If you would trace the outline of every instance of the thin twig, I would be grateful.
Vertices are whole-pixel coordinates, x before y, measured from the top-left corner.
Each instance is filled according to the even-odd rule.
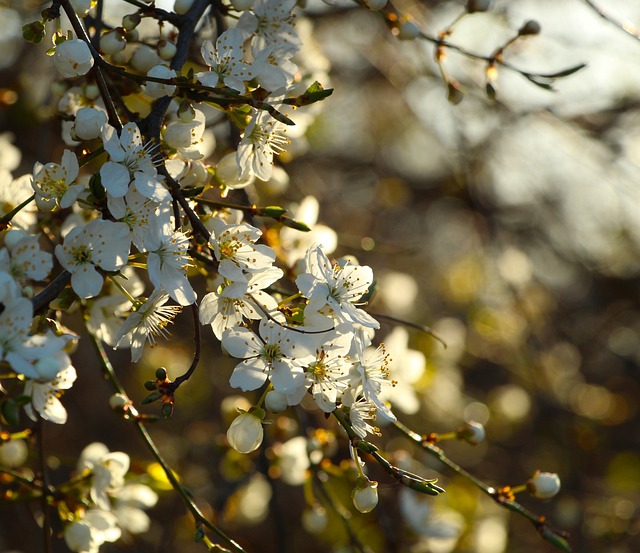
[[[616,27],[625,33],[632,38],[636,40],[640,41],[640,35],[633,31],[628,27],[624,24],[610,16],[604,12],[591,0],[584,0],[585,3],[599,16],[603,19]]]
[[[205,527],[215,535],[236,553],[247,553],[243,548],[216,526],[210,522],[195,504],[189,492],[182,485],[173,471],[169,466],[146,429],[145,418],[141,414],[140,416],[132,405],[125,417],[133,422],[150,452],[163,469],[168,480],[174,489],[180,496],[193,517],[197,527]],[[98,356],[104,376],[110,383],[114,391],[128,398],[127,394],[119,380],[103,346],[92,333],[88,332]]]

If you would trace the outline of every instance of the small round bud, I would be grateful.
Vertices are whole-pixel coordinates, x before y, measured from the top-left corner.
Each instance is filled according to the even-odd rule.
[[[144,92],[149,96],[153,98],[159,98],[173,95],[176,89],[175,85],[164,84],[152,81],[148,81],[144,86]],[[147,76],[162,79],[170,79],[176,76],[176,72],[163,65],[156,65],[147,72]]]
[[[484,427],[482,424],[474,421],[469,421],[464,426],[457,430],[457,435],[458,439],[464,440],[473,445],[477,445],[485,439],[486,435]]]
[[[54,64],[60,73],[66,78],[70,78],[85,75],[94,66],[94,59],[88,46],[83,40],[74,39],[67,40],[57,46],[54,55]]]
[[[491,0],[468,0],[466,7],[468,13],[485,12],[489,10],[491,4]]]
[[[109,400],[109,404],[112,410],[116,411],[120,411],[124,410],[127,406],[131,404],[131,401],[123,394],[118,393],[111,396]]]
[[[535,497],[539,499],[547,499],[553,497],[559,492],[561,485],[559,477],[556,473],[541,472],[537,471],[527,483],[527,490]]]
[[[158,56],[156,50],[142,43],[135,51],[131,57],[130,63],[135,70],[145,74],[153,67],[163,62],[163,60]]]
[[[185,100],[180,103],[177,112],[177,116],[181,122],[185,123],[189,123],[193,121],[196,115],[196,111],[190,101]]]
[[[160,367],[156,370],[155,375],[156,379],[162,381],[166,380],[168,375],[167,371],[164,367]]]
[[[169,41],[163,39],[158,42],[156,47],[159,56],[164,60],[171,60],[177,52],[177,48],[175,44]]]
[[[174,6],[174,11],[179,14],[184,14],[190,9],[192,5],[194,0],[176,0]]]
[[[285,394],[278,392],[274,390],[270,390],[267,394],[265,398],[265,406],[270,412],[274,413],[278,413],[282,412],[286,410],[288,406],[287,398]]]
[[[305,510],[302,514],[302,526],[309,534],[320,534],[326,528],[328,521],[326,510],[320,505],[317,504],[312,507]]]
[[[368,8],[372,11],[378,11],[385,7],[386,3],[387,5],[387,0],[363,0],[363,2],[367,8]]]
[[[413,40],[417,38],[421,35],[421,31],[419,27],[412,21],[404,21],[398,28],[398,33],[397,37],[401,40]]]
[[[264,436],[262,422],[254,413],[242,413],[232,422],[226,434],[229,445],[239,453],[246,454],[256,450],[261,444]]]
[[[84,93],[85,97],[89,100],[95,100],[100,96],[100,92],[99,88],[96,84],[92,83],[93,84],[87,84],[84,88]]]
[[[96,108],[84,107],[77,110],[74,126],[74,130],[76,137],[82,140],[91,140],[101,136],[102,131],[107,122],[107,116],[105,112]]]
[[[529,20],[519,29],[518,33],[520,36],[533,35],[538,35],[541,31],[541,27],[540,23],[534,20]]]
[[[127,43],[124,37],[124,32],[122,28],[117,28],[102,35],[100,39],[100,49],[102,53],[111,55],[121,51],[126,47]]]
[[[136,14],[129,14],[124,16],[122,22],[122,26],[125,31],[131,31],[137,27],[140,23],[142,18],[139,14],[135,13]]]
[[[28,456],[28,448],[24,440],[11,440],[0,445],[0,464],[6,467],[15,468],[23,465]]]
[[[356,486],[352,492],[352,500],[357,510],[363,513],[367,513],[373,510],[376,506],[378,502],[377,482],[368,480],[366,477],[360,477],[356,483]]]
[[[126,40],[131,43],[135,42],[139,42],[140,36],[140,34],[137,28],[126,32],[125,37]]]
[[[145,389],[149,391],[153,391],[156,390],[156,385],[157,387],[156,381],[145,381],[144,384]]]

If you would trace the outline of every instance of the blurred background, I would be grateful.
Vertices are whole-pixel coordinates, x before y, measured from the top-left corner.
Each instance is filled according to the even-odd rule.
[[[320,203],[318,223],[336,230],[338,243],[334,256],[350,255],[374,269],[378,288],[369,311],[430,326],[448,346],[419,331],[384,320],[375,340],[390,344],[398,386],[391,399],[399,419],[419,433],[447,432],[472,419],[485,424],[488,439],[482,444],[444,443],[443,448],[455,461],[492,486],[525,483],[537,469],[560,474],[561,494],[544,503],[524,494],[518,500],[569,533],[576,553],[632,553],[640,550],[640,427],[638,418],[640,338],[640,41],[604,19],[583,0],[495,0],[489,12],[470,15],[456,23],[448,40],[475,53],[489,55],[512,37],[526,20],[536,19],[543,29],[538,36],[523,37],[507,48],[503,59],[522,70],[550,74],[585,62],[586,68],[553,84],[553,92],[536,86],[517,72],[498,67],[495,101],[485,95],[486,64],[448,49],[442,64],[448,79],[458,81],[463,101],[453,106],[428,41],[397,41],[379,15],[346,3],[330,6],[312,0],[296,23],[306,45],[302,56],[334,94],[299,122],[307,135],[290,132],[291,148],[279,161],[288,176],[249,189],[249,199],[263,205],[278,203],[294,210],[309,195]],[[227,384],[234,361],[221,355],[214,336],[206,328],[204,360],[193,379],[179,390],[175,416],[150,428],[155,441],[208,515],[252,553],[351,551],[340,519],[327,507],[330,527],[318,536],[300,522],[305,505],[300,467],[306,454],[295,436],[312,435],[334,465],[323,467],[333,499],[349,508],[353,476],[339,460],[348,458],[344,437],[332,421],[305,407],[273,417],[262,453],[243,457],[226,448],[224,433],[241,400]],[[468,483],[410,445],[391,427],[382,427],[383,437],[374,440],[397,464],[438,480],[448,492],[436,498],[411,497],[370,461],[370,476],[379,481],[380,505],[371,515],[351,514],[355,531],[375,552],[488,553],[554,551],[525,520],[500,509]],[[0,163],[16,176],[31,171],[34,162],[58,161],[63,150],[51,87],[54,77],[42,50],[22,42],[20,26],[38,17],[39,2],[0,2]],[[130,454],[139,477],[153,482],[152,460],[132,427],[108,409],[110,389],[102,379],[88,339],[74,355],[79,381],[64,398],[70,422],[46,429],[53,483],[67,479],[81,449],[94,440]],[[193,540],[193,525],[177,495],[161,491],[150,532],[102,547],[101,551],[203,551]],[[191,363],[191,316],[185,312],[172,329],[183,341],[160,342],[139,364],[131,366],[127,350],[111,357],[132,398],[138,403],[147,393],[141,384],[162,364],[176,377]],[[37,551],[40,544],[32,505],[0,504],[0,550]],[[398,0],[392,4],[432,37],[449,27],[464,10],[464,2]],[[640,26],[640,4],[634,0],[600,1],[607,14],[630,30]],[[226,125],[211,127],[220,146],[231,145]],[[105,3],[121,15],[134,10],[114,1]],[[78,315],[64,323],[80,332]],[[277,228],[265,235],[277,249]]]

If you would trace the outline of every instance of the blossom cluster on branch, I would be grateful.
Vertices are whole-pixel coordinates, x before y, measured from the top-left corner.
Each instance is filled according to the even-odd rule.
[[[192,308],[197,325],[211,326],[206,338],[219,341],[225,353],[238,360],[229,385],[244,392],[262,391],[261,399],[235,417],[227,432],[228,445],[245,455],[261,447],[265,418],[311,398],[320,412],[334,415],[346,431],[358,476],[352,496],[355,509],[368,513],[378,504],[377,485],[365,475],[363,459],[368,456],[404,486],[432,496],[443,491],[431,480],[390,464],[368,440],[380,434],[379,424],[397,423],[397,412],[412,413],[417,410],[412,384],[424,373],[424,356],[407,348],[405,335],[391,333],[387,347],[374,337],[381,323],[366,310],[375,287],[373,270],[350,257],[329,258],[338,245],[335,231],[316,224],[317,200],[308,196],[300,208],[309,212],[296,221],[280,207],[227,202],[229,193],[244,199],[243,189],[287,177],[273,161],[304,133],[317,103],[332,93],[318,82],[295,24],[299,16],[295,0],[177,1],[173,12],[156,9],[152,3],[128,2],[139,9],[125,16],[118,27],[104,26],[93,1],[55,0],[43,13],[43,19],[24,27],[25,38],[38,43],[55,26],[51,56],[60,78],[55,87],[65,149],[60,159],[35,163],[32,174],[16,178],[2,168],[3,230],[0,256],[0,360],[3,370],[2,425],[21,426],[20,408],[35,422],[68,423],[63,397],[79,376],[71,360],[79,335],[62,325],[67,310],[80,310],[88,335],[115,349],[130,348],[133,363],[141,360],[149,343],[169,337],[168,326]],[[58,508],[67,545],[74,551],[96,552],[102,543],[116,541],[123,531],[140,532],[149,526],[142,508],[152,507],[158,498],[150,488],[125,480],[130,460],[124,452],[110,453],[103,444],[91,444],[80,457],[77,475],[53,492],[42,473],[40,495]],[[197,368],[201,337],[197,327],[194,365],[174,381],[163,368],[145,385],[151,393],[143,403],[161,400],[165,417],[180,403],[178,389]],[[111,406],[136,423],[147,440],[144,415],[140,415],[112,376],[118,395]],[[209,544],[208,531],[235,551],[243,550],[203,520],[187,493],[182,493],[198,524],[198,539]],[[421,440],[428,445],[450,437],[477,443],[485,437],[482,425],[470,423],[451,435]],[[560,486],[556,476],[537,474],[528,488],[538,497],[550,497]],[[406,21],[401,27],[386,13],[391,28],[404,39],[421,37]],[[229,124],[229,144],[216,145],[210,126]],[[513,492],[486,490],[497,502],[513,502]],[[403,371],[393,349],[407,361],[418,356],[415,371]],[[3,433],[2,442],[23,439],[28,433]],[[270,219],[268,239],[254,216]],[[179,493],[185,492],[165,464],[166,475]],[[140,30],[148,20],[157,22],[154,32]],[[539,522],[562,547],[562,537]],[[385,6],[364,2],[372,10]]]

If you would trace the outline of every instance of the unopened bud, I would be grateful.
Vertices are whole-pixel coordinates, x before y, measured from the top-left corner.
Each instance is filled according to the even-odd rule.
[[[265,398],[265,406],[270,412],[274,413],[278,413],[282,412],[286,410],[288,406],[287,398],[285,394],[274,390],[270,390],[267,394]]]
[[[167,371],[164,367],[160,367],[156,370],[155,375],[156,379],[162,381],[166,380],[168,375]]]
[[[356,486],[352,492],[352,500],[357,510],[363,513],[367,513],[373,510],[376,506],[378,502],[377,482],[368,480],[366,477],[360,477],[356,483]]]
[[[534,20],[529,20],[519,29],[518,33],[520,36],[533,35],[538,35],[541,31],[541,27],[540,23]]]
[[[541,472],[537,471],[527,483],[527,490],[535,497],[539,499],[547,499],[553,497],[559,492],[561,485],[559,477],[556,473]]]
[[[177,52],[177,48],[175,44],[169,41],[163,39],[158,42],[156,49],[161,59],[166,60],[171,60]]]
[[[121,51],[126,47],[127,43],[124,37],[124,30],[121,28],[117,28],[102,35],[100,39],[100,49],[103,54],[114,54]]]
[[[398,33],[397,37],[401,40],[413,40],[417,38],[421,35],[421,31],[419,27],[412,21],[404,21],[398,28]]]
[[[118,412],[124,410],[127,406],[131,404],[131,402],[128,397],[120,393],[118,393],[111,396],[109,400],[109,405],[113,410]]]
[[[476,445],[480,443],[485,439],[486,435],[485,430],[483,425],[477,422],[473,421],[468,421],[464,426],[457,430],[457,435],[458,439],[464,440],[472,445]]]
[[[127,31],[131,31],[137,27],[140,23],[142,19],[140,15],[136,13],[137,14],[129,14],[124,16],[122,22],[122,27]]]
[[[183,100],[180,104],[177,111],[177,115],[181,122],[186,123],[192,122],[196,115],[195,109],[192,104],[187,100]]]
[[[246,454],[256,450],[262,443],[264,434],[261,420],[253,413],[242,413],[233,420],[226,434],[229,445],[239,453]]]

